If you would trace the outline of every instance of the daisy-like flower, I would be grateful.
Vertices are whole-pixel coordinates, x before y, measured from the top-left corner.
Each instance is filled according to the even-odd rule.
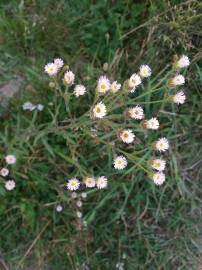
[[[105,93],[110,90],[110,85],[111,87],[110,80],[105,76],[101,76],[98,80],[97,84],[97,88],[96,88],[99,93]]]
[[[8,180],[7,182],[6,180],[5,187],[8,191],[10,191],[14,189],[16,185],[14,180]]]
[[[60,58],[56,58],[55,60],[54,58],[54,63],[58,68],[59,69],[63,67],[64,63],[64,61]]]
[[[81,197],[85,199],[86,197],[87,199],[87,193],[86,192],[82,192],[81,195]]]
[[[107,183],[108,181],[106,177],[105,176],[101,176],[97,178],[96,183],[98,189],[102,189],[107,187]]]
[[[38,111],[42,111],[44,109],[44,105],[40,104],[38,104],[37,103],[36,108]]]
[[[77,97],[84,95],[86,93],[86,89],[85,86],[81,85],[76,85],[74,89],[74,95]]]
[[[120,170],[124,169],[127,165],[127,159],[123,156],[122,155],[117,157],[114,159],[113,165],[114,163],[114,168]]]
[[[56,211],[59,212],[61,212],[63,209],[62,205],[57,205],[56,207]]]
[[[132,74],[132,75],[128,81],[128,85],[130,89],[129,89],[132,94],[135,90],[136,88],[136,87],[140,85],[142,81],[140,76],[137,74],[136,73]]]
[[[63,81],[65,85],[72,85],[74,82],[75,78],[75,74],[71,71],[66,71],[68,72],[65,72]]]
[[[5,177],[9,174],[9,170],[6,168],[2,168],[0,171],[0,175],[4,177]]]
[[[151,118],[150,120],[146,120],[145,123],[145,127],[148,129],[157,130],[159,127],[159,122],[157,118]]]
[[[185,79],[184,76],[179,74],[180,75],[177,75],[173,78],[171,79],[169,83],[170,85],[170,86],[174,87],[175,86],[179,86],[184,84],[185,83]]]
[[[46,73],[50,76],[55,76],[58,72],[58,66],[54,63],[48,63],[45,67],[44,69]]]
[[[147,65],[142,65],[140,66],[139,75],[143,78],[145,78],[150,77],[152,72],[151,73],[151,68]]]
[[[71,198],[75,199],[76,197],[77,199],[77,193],[76,192],[72,192],[71,194]]]
[[[178,92],[173,96],[172,97],[173,102],[177,104],[183,104],[185,102],[186,98],[186,97],[183,91],[180,91]]]
[[[125,143],[129,144],[133,142],[135,137],[134,132],[133,134],[132,130],[128,129],[129,130],[125,130],[121,131],[119,137],[120,135],[121,140]]]
[[[140,120],[144,118],[144,113],[143,108],[138,105],[134,107],[128,109],[128,113],[130,117],[130,118]]]
[[[180,68],[184,68],[189,66],[190,65],[190,61],[188,57],[189,56],[182,55],[179,60],[175,63],[175,66],[180,69]]]
[[[78,189],[80,185],[80,183],[78,179],[77,178],[73,178],[69,180],[67,184],[67,189],[74,191]]]
[[[76,207],[82,207],[82,201],[77,201],[76,205],[78,206]]]
[[[82,212],[78,211],[77,210],[76,214],[78,218],[82,218],[83,214],[82,216]]]
[[[84,180],[84,185],[85,183],[86,187],[91,188],[95,187],[96,183],[95,178],[91,177],[86,177]]]
[[[32,111],[37,107],[35,105],[28,101],[29,102],[25,102],[22,107],[23,107],[23,110],[28,110]]]
[[[154,183],[157,185],[162,185],[164,183],[165,179],[165,174],[161,172],[156,172],[158,173],[154,173],[152,178]]]
[[[164,152],[169,149],[169,143],[167,139],[165,138],[161,138],[155,142],[155,149],[161,152]]]
[[[121,88],[121,84],[117,83],[117,81],[115,81],[111,84],[111,88],[110,89],[112,93],[114,93],[118,92]]]
[[[7,164],[11,165],[16,163],[16,157],[13,155],[7,155],[5,158]]]
[[[166,165],[166,161],[162,159],[155,159],[151,161],[151,167],[156,170],[161,171],[163,171],[164,170]]]
[[[96,118],[100,118],[100,119],[104,117],[105,116],[107,112],[105,104],[102,102],[100,102],[96,104],[93,109],[93,116]]]

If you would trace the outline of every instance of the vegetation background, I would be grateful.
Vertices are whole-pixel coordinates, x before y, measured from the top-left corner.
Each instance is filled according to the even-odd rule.
[[[202,239],[201,234],[201,205],[202,147],[201,143],[202,131],[202,94],[201,90],[202,76],[201,64],[202,60],[202,1],[160,0],[113,0],[108,1],[76,0],[44,0],[0,0],[0,77],[2,88],[17,77],[21,84],[20,90],[13,99],[1,98],[0,154],[2,159],[8,149],[16,149],[21,165],[14,169],[15,175],[21,183],[20,192],[6,193],[2,185],[0,189],[0,269],[56,270],[71,269],[91,270],[126,269],[150,270],[202,269],[201,254]],[[169,171],[168,184],[162,189],[153,188],[149,183],[142,184],[143,174],[139,173],[135,176],[135,181],[113,183],[106,192],[89,193],[84,206],[84,216],[88,221],[87,230],[79,230],[79,225],[75,220],[75,204],[65,197],[66,203],[63,213],[55,213],[55,196],[57,189],[56,181],[64,172],[69,161],[57,156],[61,141],[57,138],[51,138],[40,133],[39,143],[34,145],[24,136],[21,142],[17,139],[23,134],[23,127],[32,124],[32,117],[26,117],[22,111],[22,104],[28,100],[46,105],[51,101],[47,78],[43,73],[43,66],[55,57],[62,57],[78,75],[96,79],[103,71],[103,64],[108,62],[110,74],[125,78],[136,70],[142,62],[150,65],[154,74],[162,69],[173,60],[174,54],[190,56],[191,64],[188,73],[188,82],[186,87],[187,103],[178,109],[165,113],[173,125],[164,131],[173,145],[169,157]],[[51,169],[46,162],[47,158],[55,167],[52,179],[47,180],[46,176]],[[47,114],[43,112],[40,116],[42,121],[46,121]],[[47,156],[41,155],[41,149],[45,149]]]

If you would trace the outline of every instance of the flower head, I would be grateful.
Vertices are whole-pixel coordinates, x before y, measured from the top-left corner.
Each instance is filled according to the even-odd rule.
[[[165,138],[161,138],[155,142],[155,149],[161,152],[164,152],[169,149],[169,143],[167,139]]]
[[[8,175],[9,174],[9,170],[6,168],[2,168],[0,171],[0,175],[4,177]]]
[[[44,105],[40,104],[37,104],[36,107],[38,111],[42,111],[44,109]]]
[[[84,95],[86,93],[86,89],[85,86],[81,85],[76,85],[74,89],[74,95],[77,97]]]
[[[56,207],[56,211],[59,212],[61,212],[63,209],[62,205],[57,205]]]
[[[154,173],[152,178],[155,184],[158,185],[162,185],[164,183],[165,179],[165,174],[161,172],[156,172],[158,173]]]
[[[128,85],[130,89],[130,92],[133,93],[136,89],[136,87],[140,85],[142,81],[140,76],[137,74],[136,73],[132,74],[132,75],[128,81]]]
[[[65,71],[64,78],[63,80],[65,85],[72,85],[74,83],[75,77],[74,73],[71,71],[67,71],[66,73]]]
[[[113,165],[114,163],[114,168],[120,170],[124,169],[127,165],[127,159],[123,156],[122,155],[117,157],[114,159]]]
[[[14,189],[16,185],[14,180],[8,180],[7,182],[6,180],[5,187],[8,191],[10,191]]]
[[[155,159],[151,161],[151,167],[156,170],[159,171],[163,171],[164,170],[166,165],[166,161],[162,159]]]
[[[143,108],[138,105],[134,107],[128,109],[128,113],[130,117],[130,118],[140,120],[144,118],[144,113]]]
[[[100,102],[96,104],[93,109],[93,116],[96,118],[100,118],[100,119],[104,117],[105,116],[107,112],[105,104],[102,102]]]
[[[76,214],[78,218],[82,218],[83,214],[82,216],[82,212],[78,211],[77,210]]]
[[[139,74],[142,78],[146,78],[151,76],[151,68],[147,65],[141,65],[140,67]]]
[[[183,91],[181,91],[177,92],[173,97],[172,95],[173,101],[174,103],[179,104],[183,104],[185,102],[186,98],[186,97]]]
[[[32,111],[37,107],[35,105],[30,102],[25,102],[22,107],[23,107],[23,110],[28,110]]]
[[[179,74],[180,75],[177,75],[173,78],[169,81],[171,82],[169,82],[172,87],[183,85],[185,83],[185,79],[184,76]]]
[[[11,165],[16,163],[16,157],[13,155],[7,155],[5,158],[7,164]]]
[[[146,120],[145,123],[146,128],[148,129],[157,130],[159,127],[159,122],[157,118],[151,118],[150,120]]]
[[[97,178],[96,183],[98,189],[102,189],[107,187],[107,183],[108,181],[106,177],[105,176],[101,176]]]
[[[121,131],[119,137],[120,135],[121,140],[125,143],[129,144],[133,142],[135,137],[134,132],[133,134],[132,130],[129,129]]]
[[[50,76],[55,76],[58,72],[58,66],[54,63],[48,63],[45,67],[44,69],[46,73]]]
[[[105,93],[110,90],[110,85],[111,87],[110,81],[106,76],[102,76],[98,79],[97,86],[97,91],[100,93]]]
[[[175,66],[180,69],[180,68],[184,68],[189,66],[190,65],[190,61],[188,57],[189,56],[182,55],[179,60],[175,63]]]
[[[67,189],[72,190],[73,191],[78,189],[80,185],[80,183],[78,179],[77,178],[73,178],[69,180],[67,184]]]
[[[54,58],[54,63],[58,68],[59,69],[63,67],[64,63],[64,61],[60,58],[56,58],[55,60]]]
[[[110,89],[112,93],[114,93],[118,92],[121,88],[121,84],[117,83],[117,81],[115,81],[111,84],[111,88]]]
[[[86,187],[91,188],[95,187],[96,183],[95,178],[91,177],[86,177],[84,180],[84,185],[85,183]]]

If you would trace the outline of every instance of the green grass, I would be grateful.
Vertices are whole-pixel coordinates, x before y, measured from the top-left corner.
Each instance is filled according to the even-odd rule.
[[[202,72],[201,67],[201,3],[193,1],[173,1],[168,5],[162,1],[140,1],[136,4],[132,1],[51,1],[18,1],[0,2],[0,77],[3,84],[16,75],[24,77],[24,84],[16,98],[10,100],[7,108],[1,108],[0,147],[2,160],[6,152],[12,151],[17,155],[18,161],[11,174],[18,184],[17,190],[9,193],[4,191],[2,179],[0,189],[0,212],[1,218],[0,247],[2,259],[12,270],[37,269],[47,270],[58,269],[96,269],[101,270],[116,269],[117,262],[124,262],[124,269],[137,270],[197,269],[200,261],[201,191],[201,164],[202,148],[200,143],[202,130],[201,97]],[[55,109],[47,104],[54,101],[54,94],[48,85],[49,81],[43,72],[43,66],[55,56],[60,56],[68,63],[81,80],[85,77],[91,93],[86,96],[81,106],[74,98],[70,107],[76,118],[88,109],[93,100],[93,93],[96,78],[103,73],[103,63],[109,63],[109,73],[112,78],[122,80],[137,70],[140,64],[147,63],[151,66],[154,74],[160,75],[161,70],[173,60],[173,55],[187,53],[193,61],[186,74],[187,82],[185,89],[187,97],[187,103],[180,108],[168,106],[163,107],[159,115],[164,127],[160,130],[160,134],[169,138],[172,146],[167,155],[168,167],[166,184],[159,189],[152,184],[145,173],[137,165],[131,170],[132,165],[123,173],[116,173],[111,168],[114,151],[113,147],[102,142],[112,143],[115,138],[111,136],[109,127],[114,128],[112,122],[105,122],[106,136],[100,129],[99,134],[100,141],[89,137],[90,124],[84,119],[70,121],[71,129],[58,128],[58,124],[66,117],[67,113],[62,105],[55,108],[61,113],[50,114]],[[80,229],[81,225],[75,217],[76,203],[62,185],[77,172],[80,176],[94,171],[98,174],[105,175],[111,180],[107,191],[89,191],[83,207],[84,217],[88,224],[87,228]],[[45,105],[45,110],[37,115],[22,111],[22,104],[27,100]],[[142,167],[151,155],[151,151],[137,146],[140,151]],[[147,102],[145,107],[148,118],[157,112],[157,107]],[[150,144],[159,134],[148,137],[141,133],[141,140]],[[55,207],[59,202],[65,207],[62,213],[56,213]],[[148,96],[146,102],[153,98]],[[77,130],[78,124],[82,130]],[[120,104],[125,100],[119,99]]]

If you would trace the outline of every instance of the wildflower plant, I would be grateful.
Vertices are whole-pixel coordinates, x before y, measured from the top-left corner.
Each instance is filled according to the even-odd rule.
[[[165,117],[161,111],[168,110],[172,106],[179,106],[185,102],[185,94],[180,87],[187,81],[181,73],[189,64],[188,56],[183,56],[175,61],[172,66],[166,68],[161,72],[155,74],[148,65],[142,64],[136,72],[130,74],[127,79],[111,78],[110,74],[100,74],[96,81],[89,83],[71,70],[62,59],[58,58],[45,66],[44,71],[47,76],[47,83],[49,87],[49,98],[51,103],[36,105],[29,101],[22,104],[23,114],[33,113],[33,119],[19,139],[26,138],[26,143],[31,147],[28,151],[34,151],[41,138],[45,149],[42,153],[41,163],[49,163],[50,169],[45,176],[47,180],[53,177],[60,178],[58,182],[54,182],[59,197],[63,198],[63,194],[78,192],[108,189],[113,181],[117,183],[124,181],[135,181],[134,175],[140,171],[145,173],[141,183],[148,182],[157,187],[169,181],[167,176],[169,160],[169,156],[167,152],[172,145],[164,132],[164,126],[170,123],[164,123]],[[5,152],[5,162],[0,171],[6,190],[18,190],[18,183],[13,180],[5,181],[5,177],[10,177],[8,167],[16,164],[16,157]],[[58,145],[52,150],[53,137],[57,138]],[[44,112],[47,116],[46,121],[41,121],[39,117]],[[56,208],[58,212],[62,211],[60,205],[61,201],[57,201]],[[18,151],[18,142],[12,150]],[[45,143],[43,137],[49,138]],[[62,158],[63,166],[59,165]],[[47,151],[51,158],[47,158]],[[15,173],[11,177],[15,180]],[[78,216],[82,216],[79,209]],[[61,172],[59,177],[57,171]]]

